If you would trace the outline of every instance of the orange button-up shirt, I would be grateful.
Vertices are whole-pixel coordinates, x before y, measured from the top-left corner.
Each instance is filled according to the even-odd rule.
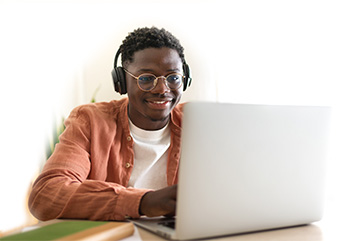
[[[46,220],[60,218],[68,218],[98,220],[122,220],[127,217],[138,218],[140,201],[143,195],[150,190],[132,188],[127,186],[134,165],[133,140],[130,134],[127,110],[128,98],[121,99],[123,100],[83,105],[75,108],[65,122],[66,129],[62,134],[53,154],[47,161],[42,172],[36,180],[29,198],[29,207],[33,215],[41,220]],[[167,168],[167,185],[176,185],[180,154],[181,123],[182,117],[182,105],[177,105],[171,113],[171,120],[169,124],[171,132],[171,143],[169,149]]]

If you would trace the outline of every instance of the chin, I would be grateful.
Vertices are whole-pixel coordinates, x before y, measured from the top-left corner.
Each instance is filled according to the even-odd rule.
[[[165,113],[161,115],[149,115],[149,119],[153,121],[154,122],[158,122],[167,121],[170,117],[170,111],[169,113]]]

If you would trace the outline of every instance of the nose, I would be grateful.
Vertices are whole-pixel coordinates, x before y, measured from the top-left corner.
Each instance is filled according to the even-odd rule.
[[[156,80],[155,86],[152,90],[151,92],[155,93],[159,93],[161,94],[165,93],[170,92],[170,90],[167,85],[166,82],[166,78],[164,77],[158,77]]]

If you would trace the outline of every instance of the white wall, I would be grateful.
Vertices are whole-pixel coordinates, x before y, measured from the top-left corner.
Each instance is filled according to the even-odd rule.
[[[349,106],[350,53],[349,16],[350,9],[347,1],[300,1],[256,1],[191,0],[171,1],[162,0],[136,1],[101,0],[37,1],[0,0],[0,73],[1,89],[0,182],[0,232],[24,225],[31,220],[26,214],[25,200],[28,188],[44,161],[43,157],[45,141],[52,127],[53,119],[66,116],[74,106],[88,102],[96,88],[100,87],[97,97],[97,101],[106,101],[120,97],[113,90],[110,74],[115,53],[127,33],[138,27],[151,26],[164,27],[178,37],[185,48],[186,59],[191,67],[194,80],[192,86],[184,93],[183,101],[200,100],[242,103],[320,105],[332,105],[334,110],[332,140],[328,184],[328,210],[344,209],[349,201],[349,178],[347,174],[349,158],[350,115]]]

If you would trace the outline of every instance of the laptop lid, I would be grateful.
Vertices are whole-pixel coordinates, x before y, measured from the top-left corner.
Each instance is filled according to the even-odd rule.
[[[182,144],[177,201],[177,213],[175,229],[164,226],[164,220],[159,218],[151,218],[132,220],[135,224],[169,239],[198,239],[305,224],[320,220],[322,216],[323,205],[325,164],[327,153],[331,109],[327,107],[226,104],[201,102],[193,102],[185,104],[182,128]]]
[[[322,216],[324,188],[325,162],[327,158],[327,151],[330,120],[330,107],[324,107],[223,104],[217,103],[193,102],[184,106],[182,138],[182,149],[179,173],[179,180],[177,200],[176,239],[187,239],[202,238],[305,224],[320,220]]]

